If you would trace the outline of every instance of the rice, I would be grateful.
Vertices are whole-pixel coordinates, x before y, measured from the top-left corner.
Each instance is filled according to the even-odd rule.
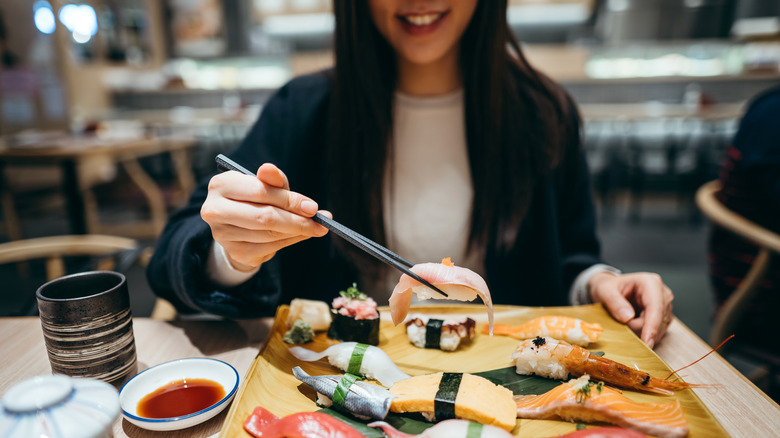
[[[541,346],[537,347],[532,343],[519,347],[510,357],[515,363],[517,373],[524,375],[536,375],[556,379],[564,379],[568,378],[569,370],[559,362],[558,358],[552,354],[553,349],[558,345],[559,341],[552,338],[543,338],[547,341]]]
[[[334,349],[335,351],[328,356],[328,360],[331,365],[340,369],[345,370],[348,368],[350,360],[352,355],[353,349],[349,348],[341,348],[339,349]]]
[[[409,324],[407,327],[407,335],[411,343],[418,348],[426,348],[426,326],[418,326],[414,324]],[[439,349],[446,351],[455,351],[460,344],[461,338],[458,334],[451,332],[446,333],[442,333],[440,340]]]
[[[473,338],[475,331],[475,321],[470,318],[463,316],[443,316],[437,319],[442,319],[442,327],[438,348],[444,351],[455,351],[463,340],[469,340]],[[427,348],[426,342],[427,324],[435,315],[411,314],[406,319],[407,336],[411,343],[418,348]]]

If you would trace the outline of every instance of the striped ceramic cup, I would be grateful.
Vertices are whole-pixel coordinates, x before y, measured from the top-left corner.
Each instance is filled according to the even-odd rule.
[[[128,291],[125,275],[110,271],[92,271],[69,275],[55,279],[41,286],[36,293],[45,342],[53,373],[76,377],[95,378],[118,386],[137,373],[137,364]]]

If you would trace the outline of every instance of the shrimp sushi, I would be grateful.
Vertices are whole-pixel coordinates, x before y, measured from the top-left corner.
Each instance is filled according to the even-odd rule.
[[[289,348],[290,353],[300,360],[309,362],[327,357],[330,364],[348,373],[376,380],[386,387],[391,387],[395,382],[411,377],[398,368],[389,356],[381,349],[377,347],[353,342],[344,342],[332,346],[319,353],[300,347],[293,347]]]
[[[679,400],[659,403],[641,403],[632,401],[616,390],[590,381],[589,376],[585,375],[579,378],[564,383],[543,394],[534,396],[515,396],[518,417],[530,419],[552,419],[559,418],[574,422],[604,422],[628,428],[647,434],[665,438],[681,438],[688,435],[689,427]]]
[[[562,316],[543,316],[534,319],[523,324],[515,326],[504,324],[496,324],[494,327],[494,334],[511,336],[521,340],[534,338],[538,336],[547,337],[563,340],[572,344],[581,346],[585,346],[598,340],[603,330],[602,326],[597,323],[589,323],[580,319]],[[487,333],[488,329],[486,326],[482,332]]]
[[[487,308],[489,332],[492,336],[493,320],[493,308],[490,292],[484,279],[478,274],[466,268],[455,266],[449,258],[444,258],[441,263],[425,263],[414,265],[411,269],[414,273],[423,278],[449,295],[445,297],[403,273],[389,300],[389,305],[393,322],[397,325],[405,320],[411,304],[412,296],[416,295],[419,300],[436,299],[451,299],[463,301],[470,301],[480,297]]]
[[[444,351],[452,351],[456,350],[462,341],[470,340],[474,338],[476,322],[472,319],[467,317],[449,317],[445,319],[439,319],[421,314],[410,314],[406,322],[406,330],[408,338],[413,345],[419,348],[427,348],[440,349]]]
[[[547,337],[539,337],[521,342],[510,357],[516,366],[516,373],[524,375],[534,374],[538,376],[564,380],[568,378],[569,374],[578,377],[588,374],[594,378],[618,387],[635,389],[665,395],[672,395],[674,390],[686,389],[695,386],[685,382],[665,380],[654,377],[643,371],[629,367],[615,361],[594,355],[584,348],[570,344],[566,342]]]

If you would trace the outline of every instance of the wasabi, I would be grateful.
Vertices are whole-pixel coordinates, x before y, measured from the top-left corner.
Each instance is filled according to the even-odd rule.
[[[301,344],[311,342],[314,336],[314,332],[310,324],[303,320],[300,319],[295,321],[291,329],[285,333],[283,340],[287,343],[292,344]]]

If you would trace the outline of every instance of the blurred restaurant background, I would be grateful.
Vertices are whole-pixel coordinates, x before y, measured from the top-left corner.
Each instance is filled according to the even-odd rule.
[[[127,272],[134,315],[148,316],[156,303],[144,276],[143,263],[171,212],[184,203],[194,184],[215,170],[214,156],[232,149],[257,119],[267,98],[290,78],[331,66],[332,0],[3,0],[0,4],[0,171],[0,243],[72,234],[104,234],[129,238],[140,243],[138,250],[128,251],[115,264]],[[709,337],[715,308],[707,272],[706,239],[710,223],[697,207],[693,197],[701,185],[716,178],[725,152],[747,102],[763,90],[780,84],[780,0],[509,0],[508,19],[532,64],[566,86],[581,108],[605,260],[627,272],[644,271],[659,272],[676,295],[675,314],[705,341]],[[0,265],[0,279],[4,291],[0,312],[4,317],[34,312],[34,290],[47,279],[45,264]],[[755,369],[750,361],[735,356],[731,362],[747,375]],[[93,263],[80,258],[68,263]]]

